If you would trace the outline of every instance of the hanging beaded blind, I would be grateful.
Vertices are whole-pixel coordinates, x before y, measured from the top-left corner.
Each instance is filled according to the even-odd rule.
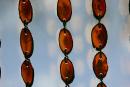
[[[30,60],[30,58],[32,55],[34,46],[33,42],[33,38],[31,33],[28,27],[28,24],[32,21],[33,11],[32,6],[30,0],[19,0],[18,11],[19,9],[19,16],[24,26],[25,27],[21,30],[20,41],[21,48],[25,58],[25,60],[22,64],[21,69],[21,75],[26,86],[27,87],[31,87],[33,83],[34,77],[34,70]]]
[[[63,24],[63,28],[60,30],[59,35],[59,46],[61,50],[65,56],[63,60],[61,61],[60,68],[61,79],[63,80],[66,85],[66,87],[69,87],[69,84],[73,82],[75,76],[74,73],[74,68],[73,64],[69,58],[68,55],[71,51],[73,47],[73,40],[72,36],[70,32],[66,27],[67,22],[71,19],[72,12],[71,1],[69,0],[58,0],[57,5],[57,14],[60,20]]]
[[[106,75],[108,70],[107,58],[106,56],[102,51],[102,49],[106,46],[107,40],[108,39],[106,27],[105,28],[104,24],[100,23],[101,20],[104,16],[106,12],[106,4],[105,0],[92,0],[92,5],[93,13],[94,17],[98,20],[98,24],[96,24],[93,28],[91,33],[91,37],[93,48],[95,48],[98,52],[95,56],[93,62],[93,70],[97,78],[100,79],[101,82],[96,86],[99,87],[108,87],[103,83],[103,79]]]

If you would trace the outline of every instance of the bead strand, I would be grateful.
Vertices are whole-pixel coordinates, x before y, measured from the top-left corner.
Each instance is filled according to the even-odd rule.
[[[33,11],[32,6],[30,0],[19,0],[18,11],[19,9],[19,16],[24,26],[25,27],[21,30],[20,39],[20,45],[25,58],[25,61],[22,63],[21,68],[21,75],[24,82],[26,86],[27,87],[31,87],[33,83],[34,77],[34,70],[30,60],[31,55],[32,57],[33,51],[34,46],[33,39],[31,32],[28,27],[28,25],[32,20],[33,15]]]
[[[91,33],[91,37],[93,48],[94,48],[99,52],[94,56],[93,65],[93,70],[96,76],[100,81],[100,83],[96,86],[99,87],[107,87],[103,82],[104,77],[105,78],[108,71],[107,57],[106,56],[102,51],[102,49],[106,46],[107,40],[108,39],[106,27],[105,28],[104,24],[100,23],[102,18],[103,18],[106,12],[106,4],[105,0],[92,0],[92,5],[93,13],[94,17],[98,20],[98,24],[94,26]]]
[[[70,0],[58,0],[57,5],[57,15],[62,23],[63,23],[63,28],[60,30],[59,35],[59,46],[61,50],[65,56],[63,60],[61,62],[60,66],[60,70],[61,78],[66,85],[65,87],[70,87],[69,84],[73,82],[75,76],[74,73],[74,68],[73,64],[70,60],[68,56],[68,55],[71,51],[73,47],[73,40],[72,36],[70,32],[66,27],[67,23],[71,18],[72,13],[72,9]]]

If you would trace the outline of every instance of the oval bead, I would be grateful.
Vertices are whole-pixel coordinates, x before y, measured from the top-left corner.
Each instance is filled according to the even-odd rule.
[[[69,54],[71,51],[73,47],[73,41],[72,36],[69,30],[68,30],[64,28],[60,30],[59,37],[59,44],[61,51],[65,54]]]
[[[105,0],[92,0],[92,5],[93,13],[96,19],[97,18],[98,20],[102,20],[100,19],[103,18],[106,12],[106,4]]]
[[[99,87],[108,87],[102,82],[101,82],[96,86]]]
[[[33,38],[31,33],[29,29],[25,28],[23,28],[21,32],[20,38],[20,42],[21,48],[26,59],[30,58],[32,56],[33,50]]]
[[[63,59],[60,65],[60,72],[62,80],[64,81],[66,85],[68,85],[73,82],[75,76],[74,73],[74,68],[72,63],[68,58],[64,58],[66,59]]]
[[[27,24],[31,22],[32,21],[33,11],[32,6],[30,0],[19,0],[19,4],[18,8],[19,10],[19,14],[21,21],[25,24]]]
[[[98,52],[95,56],[93,62],[93,69],[95,74],[97,78],[101,80],[106,76],[108,69],[107,59],[104,53],[102,52]]]
[[[92,42],[93,47],[97,49],[96,50],[100,51],[101,50],[106,46],[107,40],[108,38],[107,31],[104,25],[100,23],[97,24],[97,26],[96,24],[92,30],[91,36]]]
[[[30,61],[29,60],[25,60],[22,65],[21,68],[21,73],[23,80],[25,83],[27,87],[29,86],[30,87],[32,86],[34,78],[34,70],[32,66]]]
[[[68,22],[71,18],[72,12],[71,1],[69,0],[58,0],[57,5],[57,14],[59,18],[62,22]]]

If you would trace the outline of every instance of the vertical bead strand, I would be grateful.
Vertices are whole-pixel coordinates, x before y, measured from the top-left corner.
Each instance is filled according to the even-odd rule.
[[[24,28],[22,28],[20,36],[20,45],[25,58],[25,61],[22,63],[21,68],[21,75],[24,82],[26,86],[27,87],[31,87],[33,83],[34,77],[34,70],[30,60],[31,55],[32,57],[33,51],[34,46],[33,39],[31,32],[28,27],[28,25],[32,20],[33,15],[33,11],[32,6],[30,0],[19,0],[18,11],[19,9],[19,16],[24,26]]]
[[[98,20],[98,24],[96,24],[93,28],[91,33],[91,37],[93,48],[94,48],[99,52],[94,56],[93,65],[93,70],[95,74],[95,75],[100,81],[100,83],[96,86],[99,87],[108,87],[103,83],[103,79],[105,78],[108,71],[108,66],[107,59],[106,55],[102,52],[102,50],[106,45],[108,37],[106,27],[105,28],[104,24],[100,23],[102,18],[103,18],[106,12],[106,4],[105,0],[92,0],[92,5],[93,13],[94,17]]]
[[[73,81],[75,76],[74,73],[74,68],[73,64],[69,58],[68,56],[70,53],[73,47],[73,40],[72,36],[70,32],[66,27],[67,23],[71,18],[72,12],[71,1],[69,0],[58,0],[57,5],[57,15],[62,23],[63,23],[63,28],[60,30],[59,35],[58,42],[59,40],[59,46],[61,50],[65,56],[63,60],[61,62],[60,66],[60,70],[61,78],[66,85],[65,87],[69,87],[69,83],[70,85]]]

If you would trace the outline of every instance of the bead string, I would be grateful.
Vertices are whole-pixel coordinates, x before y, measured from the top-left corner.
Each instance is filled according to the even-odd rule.
[[[71,4],[70,0],[58,0],[57,5],[57,15],[62,23],[63,23],[63,29],[60,30],[59,37],[59,46],[64,55],[65,56],[60,65],[60,71],[61,77],[64,82],[66,85],[65,87],[70,87],[69,84],[73,82],[74,78],[74,68],[72,63],[69,59],[68,55],[71,51],[73,47],[73,40],[70,32],[67,28],[66,30],[67,22],[71,19],[72,11]],[[69,9],[66,9],[67,8]]]
[[[97,51],[99,51],[95,56],[93,62],[93,69],[96,76],[100,81],[100,83],[96,86],[99,87],[105,87],[107,86],[103,83],[103,79],[106,75],[108,70],[107,59],[105,55],[102,51],[102,49],[106,46],[107,40],[107,33],[106,29],[104,25],[100,23],[102,18],[104,17],[106,10],[106,4],[105,0],[92,0],[92,5],[93,13],[94,17],[98,20],[98,24],[95,26],[94,27],[92,30],[91,37],[93,47],[96,48]]]
[[[24,26],[24,27],[21,32],[20,38],[20,42],[21,48],[23,52],[25,59],[25,60],[21,66],[21,75],[26,87],[31,87],[33,83],[34,77],[34,70],[30,60],[31,55],[32,57],[33,49],[33,44],[34,46],[33,42],[33,38],[31,33],[28,27],[28,24],[32,21],[33,11],[32,6],[30,0],[19,0],[18,11],[19,9],[19,16]]]

